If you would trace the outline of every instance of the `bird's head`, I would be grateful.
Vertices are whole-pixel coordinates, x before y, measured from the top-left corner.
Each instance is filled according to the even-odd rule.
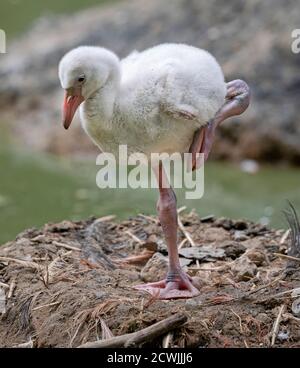
[[[118,62],[117,56],[108,50],[98,47],[82,46],[68,52],[61,60],[59,66],[59,77],[62,88],[65,90],[65,95],[63,107],[63,124],[66,130],[68,129],[71,123],[75,113],[80,104],[91,96],[106,84],[110,75],[112,69],[112,65]]]

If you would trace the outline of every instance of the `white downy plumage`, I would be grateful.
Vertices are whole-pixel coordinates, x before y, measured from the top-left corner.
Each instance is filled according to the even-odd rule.
[[[195,130],[209,122],[224,103],[226,92],[226,86],[221,69],[214,57],[204,50],[182,44],[162,44],[141,52],[134,52],[121,61],[115,54],[105,48],[84,46],[72,50],[64,56],[59,66],[59,75],[63,89],[73,86],[79,75],[85,75],[85,81],[82,87],[82,95],[85,100],[80,107],[80,114],[83,127],[87,133],[102,151],[116,153],[120,144],[128,144],[128,152],[142,152],[149,156],[152,152],[159,153],[188,152]],[[192,119],[186,116],[191,115]]]

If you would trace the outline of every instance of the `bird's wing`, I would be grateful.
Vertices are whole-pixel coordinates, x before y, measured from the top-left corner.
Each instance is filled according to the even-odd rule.
[[[175,119],[188,120],[193,121],[202,125],[203,123],[199,115],[199,111],[197,109],[190,105],[182,104],[172,106],[168,104],[162,103],[160,105],[160,109],[161,113],[164,113],[170,116]]]

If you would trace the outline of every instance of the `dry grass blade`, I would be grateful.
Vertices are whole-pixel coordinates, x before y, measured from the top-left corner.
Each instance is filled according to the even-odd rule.
[[[31,323],[31,314],[33,306],[35,303],[39,295],[42,294],[42,291],[39,291],[34,294],[21,301],[18,308],[19,310],[18,314],[20,327],[21,330],[27,330]]]
[[[144,305],[143,309],[147,308],[151,305],[156,301],[159,299],[160,291],[158,290],[156,290],[154,294],[151,294],[150,298],[148,300]]]
[[[34,344],[34,341],[30,338],[31,339],[27,342],[19,344],[13,345],[12,348],[33,348]]]
[[[184,238],[181,242],[178,247],[178,249],[181,249],[185,244],[188,240],[187,238]]]
[[[109,328],[105,322],[101,317],[100,320],[102,335],[102,340],[105,340],[113,338],[114,336],[112,332]]]
[[[299,262],[300,262],[300,258],[295,257],[279,253],[273,253],[276,257],[283,258],[294,261]]]
[[[108,313],[116,307],[121,301],[122,300],[117,300],[111,299],[96,305],[95,307],[83,310],[77,314],[74,318],[74,321],[72,329],[76,329],[69,343],[70,347],[72,347],[76,337],[77,337],[80,330],[86,322],[89,325],[95,321],[99,320],[101,316],[106,314]]]
[[[278,333],[281,320],[283,312],[284,312],[286,306],[283,303],[279,309],[279,311],[277,317],[273,326],[272,336],[271,341],[271,345],[272,347],[275,343],[276,338]]]
[[[6,297],[4,289],[0,288],[0,314],[4,315],[6,312]]]
[[[240,331],[243,335],[244,330],[243,332],[242,321],[242,320],[240,316],[231,308],[230,309],[231,311],[238,319],[239,321]]]
[[[142,214],[137,215],[147,220],[156,224],[160,223],[159,222],[159,220],[150,216],[149,216]]]
[[[300,258],[300,224],[298,215],[294,207],[291,202],[288,201],[289,207],[290,207],[290,211],[287,210],[283,211],[283,212],[290,227],[292,236],[291,237],[291,241],[290,246],[288,252],[288,256],[297,257],[295,258]],[[293,267],[293,264],[289,263],[288,266]]]
[[[1,261],[14,262],[19,264],[25,267],[33,268],[37,270],[41,270],[43,268],[40,265],[34,262],[21,260],[16,258],[6,257],[2,257],[1,255],[0,260]]]
[[[80,253],[81,249],[80,248],[74,247],[67,244],[55,241],[52,241],[52,244],[58,247],[60,247],[70,250],[79,251]]]
[[[285,231],[281,238],[279,243],[282,244],[284,244],[288,237],[291,231],[291,229],[289,229]]]
[[[243,295],[243,299],[245,297],[249,297],[251,295],[260,291],[269,287],[273,285],[282,279],[281,275],[280,277],[277,278],[273,280],[269,283],[256,288],[255,289],[248,292]]]
[[[190,270],[197,271],[221,271],[226,270],[226,269],[231,267],[235,262],[235,259],[234,261],[228,262],[220,266],[214,267],[189,267]]]
[[[163,348],[169,348],[170,344],[172,343],[173,337],[173,333],[169,332],[171,333],[169,333],[163,338],[162,345]]]
[[[211,305],[209,304],[216,305],[230,302],[234,300],[235,300],[235,298],[229,295],[219,295],[213,298],[212,298],[206,303],[204,304]]]
[[[47,307],[57,305],[61,303],[62,302],[52,302],[54,303],[50,303],[36,307],[32,309],[32,311],[36,311]]]
[[[94,224],[110,221],[116,218],[116,215],[106,215],[108,216],[104,216],[99,218],[94,221]]]
[[[296,288],[288,290],[285,291],[270,295],[267,298],[263,299],[263,301],[276,298],[285,296],[290,297],[297,297],[298,293],[300,289],[300,288]]]
[[[196,246],[191,236],[187,230],[185,228],[179,216],[178,217],[178,225],[180,229],[191,245],[191,246],[195,247]]]
[[[12,296],[16,286],[16,278],[14,277],[11,282],[9,287],[8,296],[7,294],[7,299],[10,299]]]
[[[10,286],[8,286],[10,285],[2,282],[0,282],[0,287],[4,288],[9,289]]]
[[[141,254],[133,256],[126,257],[125,259],[119,260],[120,263],[135,264],[142,264],[149,260],[153,255],[155,253],[152,251],[146,250],[141,253]]]
[[[128,230],[124,232],[126,233],[126,234],[130,236],[133,240],[140,244],[144,244],[142,243],[144,242],[135,235]]]
[[[178,215],[186,210],[186,206],[183,206],[177,209],[177,213]]]

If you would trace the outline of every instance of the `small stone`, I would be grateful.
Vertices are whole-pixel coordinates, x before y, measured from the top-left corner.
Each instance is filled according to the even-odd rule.
[[[237,260],[232,267],[232,271],[237,274],[236,275],[238,281],[248,281],[254,277],[256,275],[257,271],[257,266],[246,257],[243,256]]]
[[[256,317],[257,320],[265,324],[266,324],[270,323],[272,319],[265,313],[259,313]]]
[[[249,259],[258,266],[260,266],[264,264],[266,262],[267,258],[265,253],[260,249],[255,248],[253,249],[248,250],[247,254],[246,254]]]
[[[297,298],[292,304],[292,313],[295,315],[293,316],[300,317],[300,298]]]
[[[215,226],[217,227],[221,227],[225,229],[226,230],[230,230],[233,226],[233,221],[231,219],[227,219],[227,218],[222,217],[218,219],[215,222]]]
[[[285,341],[289,339],[289,331],[280,331],[277,336],[277,339],[280,341]]]
[[[23,247],[28,247],[32,244],[31,243],[30,239],[25,238],[21,238],[19,239],[18,239],[16,243],[18,247],[22,246]]]
[[[148,282],[153,282],[158,281],[164,278],[166,275],[168,268],[168,259],[160,253],[156,252],[146,264],[141,271],[140,275],[143,281]]]
[[[209,261],[217,259],[224,259],[225,255],[225,251],[221,248],[217,248],[211,245],[207,246],[197,247],[198,246],[193,247],[183,248],[179,249],[179,254],[187,258]]]
[[[100,299],[104,297],[107,293],[106,293],[102,291],[95,291],[94,293],[97,299]]]
[[[244,241],[249,239],[249,238],[245,233],[245,232],[238,230],[236,231],[235,231],[233,235],[233,239],[236,241]]]
[[[140,248],[146,249],[153,252],[157,252],[158,250],[158,244],[155,242],[154,242],[148,240],[140,246],[142,247]]]
[[[185,309],[190,311],[199,308],[199,307],[201,303],[195,299],[188,299],[187,301],[186,299],[185,305]]]
[[[242,244],[238,242],[234,242],[230,241],[232,242],[226,242],[220,245],[221,248],[224,249],[226,257],[231,257],[229,258],[235,259],[237,258],[246,251],[246,247]]]

